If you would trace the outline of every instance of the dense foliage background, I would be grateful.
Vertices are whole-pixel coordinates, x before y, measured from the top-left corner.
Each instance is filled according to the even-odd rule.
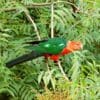
[[[100,1],[98,0],[0,0],[0,100],[57,100],[100,100]],[[12,68],[6,68],[5,63],[10,60],[25,53],[26,51],[24,47],[26,41],[43,39],[53,37],[52,35],[66,38],[68,40],[77,40],[82,41],[84,46],[83,50],[82,50],[61,58],[61,64],[66,75],[70,81],[65,80],[59,68],[56,64],[49,60],[49,68],[46,64],[43,58],[41,58],[18,65]]]

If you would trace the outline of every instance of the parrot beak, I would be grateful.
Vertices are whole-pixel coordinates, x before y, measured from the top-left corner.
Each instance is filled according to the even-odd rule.
[[[82,42],[78,42],[80,43],[80,48],[82,51],[83,47],[83,46]]]
[[[83,44],[81,44],[81,49],[83,49]]]

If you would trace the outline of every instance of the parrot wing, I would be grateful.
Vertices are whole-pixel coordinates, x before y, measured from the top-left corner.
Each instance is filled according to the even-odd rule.
[[[36,51],[40,53],[47,54],[59,54],[66,46],[66,40],[62,38],[56,38],[58,37],[54,38],[41,42],[37,45],[33,46],[31,45],[26,47],[29,49],[33,51]]]

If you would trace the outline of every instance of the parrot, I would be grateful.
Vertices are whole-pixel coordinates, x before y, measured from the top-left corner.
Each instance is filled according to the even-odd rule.
[[[34,41],[28,42],[26,43],[30,45],[26,46],[26,48],[30,50],[30,52],[21,56],[19,56],[19,57],[7,62],[6,65],[8,67],[13,67],[13,66],[24,62],[29,61],[33,59],[35,59],[39,57],[44,57],[46,59],[50,59],[54,61],[55,62],[57,62],[59,60],[60,56],[63,56],[78,50],[82,49],[83,46],[81,42],[80,41],[76,41],[66,40],[65,38],[59,37],[53,37],[55,38],[51,38],[44,40]]]

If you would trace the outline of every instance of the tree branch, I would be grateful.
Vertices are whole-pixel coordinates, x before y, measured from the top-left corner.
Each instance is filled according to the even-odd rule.
[[[51,38],[55,37],[54,36],[54,28],[53,30],[54,26],[54,5],[53,0],[51,0]]]
[[[38,40],[41,40],[39,33],[39,32],[36,25],[34,21],[31,17],[28,10],[26,10],[28,9],[24,10],[24,12],[30,22],[31,22],[34,29],[36,33]]]
[[[63,75],[64,78],[68,81],[69,81],[68,77],[66,76],[65,72],[64,72],[62,67],[60,61],[58,61],[58,66],[60,70]]]
[[[54,36],[54,4],[53,0],[51,0],[51,38],[55,37]],[[62,73],[64,78],[68,81],[69,80],[63,70],[61,64],[59,60],[58,62],[58,66],[61,72]]]
[[[50,7],[52,2],[48,3],[34,3],[27,5],[21,4],[28,9],[30,8],[34,8],[45,7],[43,6],[47,7]],[[75,7],[77,9],[79,8],[74,4],[70,2],[64,1],[57,1],[52,3],[55,5],[59,3],[62,3],[71,5]],[[3,12],[15,11],[19,8],[15,7],[12,7],[14,8],[7,8],[0,10]]]

